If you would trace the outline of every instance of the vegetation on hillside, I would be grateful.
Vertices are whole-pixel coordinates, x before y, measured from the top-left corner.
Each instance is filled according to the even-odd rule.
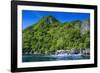
[[[76,49],[85,48],[89,48],[90,46],[90,30],[88,29],[84,29],[88,27],[89,27],[90,24],[89,24],[89,19],[87,19],[83,21],[77,20],[69,22],[62,23],[54,17],[52,16],[46,16],[42,18],[40,19],[42,20],[40,20],[35,24],[23,30],[22,35],[23,33],[22,39],[23,49],[23,53],[28,52],[33,52],[31,53],[37,52],[41,53],[48,52],[48,53],[53,51],[60,50],[65,50],[74,48]],[[88,22],[88,23],[84,24],[84,22]]]

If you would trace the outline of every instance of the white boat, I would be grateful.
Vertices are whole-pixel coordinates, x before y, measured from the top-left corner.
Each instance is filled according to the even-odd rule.
[[[77,57],[77,58],[82,56],[82,54],[78,53],[80,54],[72,54],[71,55],[70,50],[57,50],[54,55],[51,55],[51,57],[58,58],[66,58],[64,57],[68,58]]]
[[[69,56],[69,52],[68,54],[69,50],[57,50],[54,55],[51,55],[51,57],[64,57]]]

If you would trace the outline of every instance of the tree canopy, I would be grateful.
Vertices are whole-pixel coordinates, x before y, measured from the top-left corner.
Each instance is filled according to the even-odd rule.
[[[89,48],[90,46],[90,30],[82,31],[82,32],[80,31],[89,25],[90,24],[86,24],[88,25],[81,28],[82,25],[84,25],[83,23],[85,20],[83,22],[79,20],[68,22],[62,23],[54,17],[52,16],[47,16],[45,17],[44,17],[35,24],[23,30],[22,35],[23,33],[22,39],[23,49],[23,53],[28,52],[38,52],[42,53],[47,52],[59,50],[65,50],[74,48],[76,49],[85,48]],[[85,32],[84,33],[84,34],[81,33]]]

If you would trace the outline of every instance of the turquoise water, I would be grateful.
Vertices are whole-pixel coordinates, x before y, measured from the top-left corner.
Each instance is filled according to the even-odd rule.
[[[64,60],[77,60],[86,59],[90,59],[90,56],[82,56],[78,55],[66,56],[52,56],[48,55],[50,56],[40,55],[23,55],[22,58],[22,62],[33,62],[46,61],[51,61]]]

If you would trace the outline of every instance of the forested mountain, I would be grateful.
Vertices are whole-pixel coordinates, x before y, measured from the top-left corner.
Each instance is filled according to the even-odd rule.
[[[86,48],[90,48],[90,24],[89,19],[87,19],[83,21],[77,20],[69,22],[62,23],[54,17],[52,16],[46,16],[42,18],[37,22],[38,23],[31,25],[33,26],[27,27],[27,28],[23,30],[23,35],[22,39],[23,43],[22,41],[23,45],[23,53],[28,52],[33,52],[31,53],[38,52],[42,53],[46,52],[50,52],[58,50],[65,50],[75,48],[75,49]]]

